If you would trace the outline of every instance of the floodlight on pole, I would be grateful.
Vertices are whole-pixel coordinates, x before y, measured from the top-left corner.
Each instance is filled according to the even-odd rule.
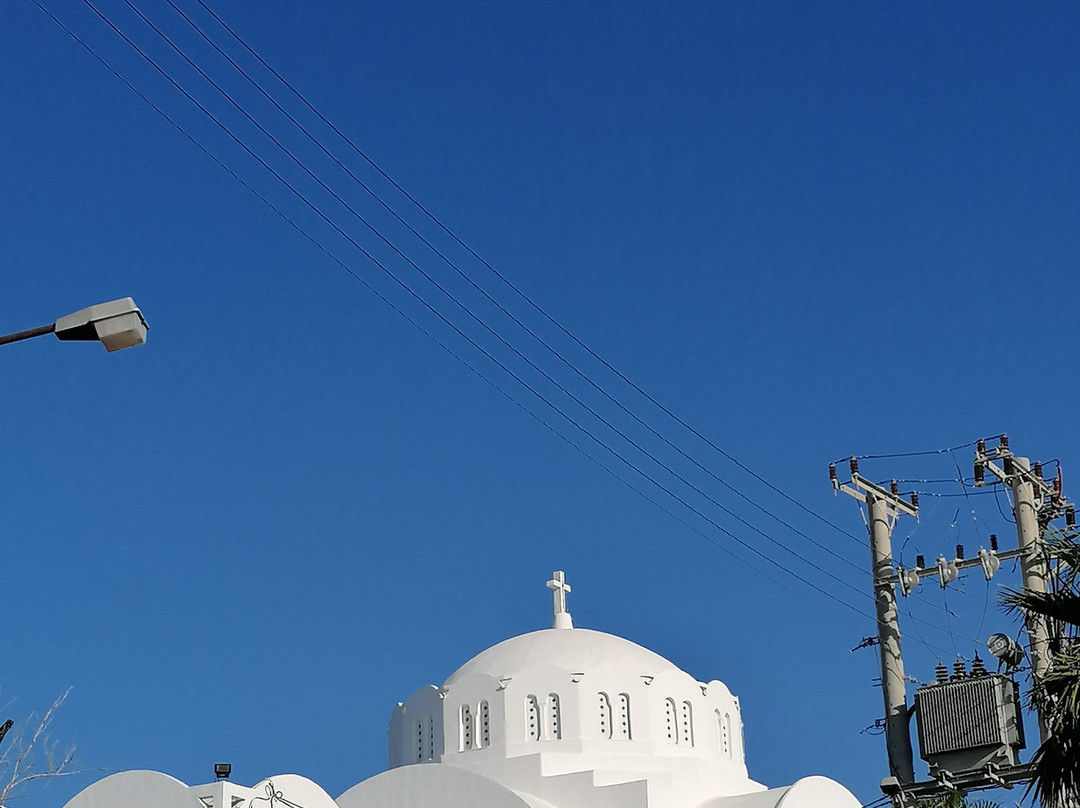
[[[148,327],[142,314],[130,296],[85,308],[56,320],[53,324],[10,334],[0,337],[0,345],[53,333],[62,341],[100,341],[109,352],[144,344]]]

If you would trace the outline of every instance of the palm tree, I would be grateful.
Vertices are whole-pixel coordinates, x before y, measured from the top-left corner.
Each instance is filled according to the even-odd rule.
[[[988,800],[972,801],[965,794],[954,793],[945,796],[921,799],[916,804],[916,808],[1002,808],[999,804]]]
[[[1080,639],[1080,546],[1074,537],[1056,534],[1047,537],[1045,543],[1055,567],[1050,592],[1040,593],[1026,590],[1006,592],[1003,599],[1008,608],[1028,618],[1035,617],[1047,621],[1050,628],[1050,663],[1046,674],[1033,684],[1029,695],[1031,703],[1045,720],[1049,733],[1032,758],[1034,772],[1029,788],[1046,808],[1077,808],[1080,804]]]

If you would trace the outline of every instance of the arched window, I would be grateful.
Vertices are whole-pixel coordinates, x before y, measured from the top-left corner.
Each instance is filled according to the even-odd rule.
[[[621,693],[618,698],[618,719],[615,728],[618,739],[631,740],[629,695],[626,693]]]
[[[612,714],[610,699],[606,693],[601,692],[598,694],[599,720],[599,725],[600,733],[602,738],[612,738]]]
[[[461,706],[460,713],[460,742],[459,749],[462,751],[473,748],[474,732],[473,716],[470,708],[467,704]]]
[[[721,748],[724,755],[730,758],[732,757],[731,728],[731,721],[730,714],[725,712],[721,719]]]
[[[693,730],[692,707],[690,701],[683,701],[681,705],[681,719],[680,724],[679,743],[687,745],[694,746]]]
[[[675,701],[671,698],[665,699],[665,721],[667,740],[668,744],[678,744],[679,740],[676,709]]]
[[[473,740],[475,737],[473,730],[473,721],[472,710],[468,704],[461,704],[461,733],[460,742],[457,748],[462,751],[473,749]]]
[[[529,695],[526,699],[526,727],[528,740],[539,741],[542,735],[540,723],[540,710],[538,700],[535,695]]]
[[[548,711],[550,739],[555,740],[561,739],[561,717],[559,696],[554,693],[550,693],[547,701]]]
[[[488,700],[482,700],[479,705],[480,739],[478,746],[485,747],[490,747],[490,714]]]

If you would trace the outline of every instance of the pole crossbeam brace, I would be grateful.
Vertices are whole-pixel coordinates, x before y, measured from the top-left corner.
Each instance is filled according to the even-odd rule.
[[[883,780],[881,786],[882,793],[890,797],[897,808],[914,808],[920,799],[943,796],[951,793],[977,791],[995,788],[1011,789],[1016,785],[1029,781],[1033,774],[1033,767],[1029,764],[1003,768],[989,764],[984,769],[959,773],[939,772],[937,778],[904,785],[900,784],[896,777],[890,777]]]
[[[898,573],[890,577],[889,581],[894,584],[901,584],[905,573],[917,575],[920,579],[926,577],[934,576],[940,574],[936,566],[934,567],[919,567],[908,569],[900,567]],[[982,566],[984,562],[979,555],[964,559],[957,558],[949,563],[959,569]],[[1002,561],[1025,556],[1025,551],[1018,549],[1008,551],[1002,552],[989,551],[997,558]]]
[[[986,482],[984,473],[977,471],[974,486],[981,487],[998,482],[1011,485],[1014,478],[1018,478],[1031,484],[1041,498],[1052,499],[1061,496],[1061,491],[1056,488],[1056,484],[1047,481],[1031,467],[1026,458],[1021,458],[1012,453],[1006,442],[988,451],[981,441],[975,456],[975,468],[990,472],[997,480]],[[994,464],[994,460],[1001,460],[1001,465]]]
[[[887,489],[860,476],[857,471],[852,471],[850,483],[840,483],[834,479],[834,489],[843,492],[864,503],[869,503],[868,496],[880,499],[887,503],[894,518],[902,514],[918,517],[918,505],[917,501],[910,503],[902,499],[898,493]]]

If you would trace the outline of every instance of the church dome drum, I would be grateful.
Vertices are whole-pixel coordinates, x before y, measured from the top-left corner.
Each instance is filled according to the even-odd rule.
[[[575,627],[564,605],[568,586],[558,572],[549,584],[554,596],[554,627],[510,638],[476,655],[447,678],[441,687],[426,686],[395,709],[389,731],[391,767],[432,761],[471,769],[526,791],[533,772],[587,772],[616,781],[632,772],[635,779],[685,777],[735,783],[745,792],[747,780],[739,702],[721,681],[700,682],[663,657],[628,640],[603,632]]]

